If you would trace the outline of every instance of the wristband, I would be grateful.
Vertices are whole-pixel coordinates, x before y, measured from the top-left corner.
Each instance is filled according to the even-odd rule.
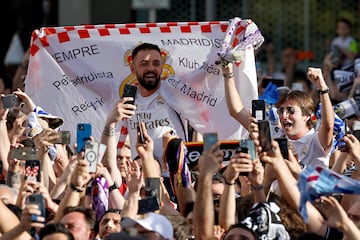
[[[225,184],[229,186],[230,186],[235,184],[235,180],[234,182],[228,182],[225,177],[223,177],[224,181]]]
[[[118,189],[119,187],[118,183],[115,181],[114,181],[113,185],[109,187],[109,192],[113,192],[111,191]]]
[[[235,76],[233,72],[231,72],[227,74],[223,74],[224,79],[225,78],[229,78],[229,79],[234,77]]]
[[[251,185],[251,190],[256,191],[260,191],[264,189],[263,185],[259,185],[257,186]]]
[[[318,90],[320,89],[317,90],[318,94],[322,95],[325,94],[329,93],[329,88],[328,88],[324,90]]]
[[[84,191],[84,188],[78,188],[72,183],[70,183],[70,186],[71,190],[76,192],[80,193]]]
[[[115,134],[115,128],[113,127],[105,127],[104,130],[104,135],[107,136],[114,136]]]

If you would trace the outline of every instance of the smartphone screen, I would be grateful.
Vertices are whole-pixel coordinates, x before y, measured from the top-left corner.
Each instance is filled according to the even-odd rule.
[[[275,85],[277,86],[275,87],[280,87],[284,86],[284,79],[280,79],[268,78],[263,78],[262,83],[262,88],[266,88],[267,86],[270,82]]]
[[[92,131],[91,124],[87,123],[79,123],[77,126],[77,152],[80,153],[80,152],[85,150],[85,142],[88,140],[90,140],[90,135],[91,137]]]
[[[41,182],[41,175],[40,160],[26,160],[25,163],[25,180],[30,180],[32,181]]]
[[[133,101],[129,101],[125,103],[135,104],[136,93],[137,91],[137,87],[133,85],[126,84],[124,87],[124,89],[122,97],[133,97]]]
[[[142,128],[141,127],[141,121],[138,115],[136,114],[137,121],[138,123],[137,128],[138,136],[139,140],[138,138],[139,143],[144,144],[145,142],[145,140]]]
[[[218,134],[214,132],[215,133],[204,133],[203,137],[204,141],[204,148],[203,146],[204,151],[207,151],[210,147],[218,142]]]
[[[263,100],[252,100],[252,117],[256,118],[258,120],[265,120],[265,101]]]
[[[270,128],[270,124],[268,120],[259,120],[257,124],[258,124],[259,134],[259,138],[261,149],[262,147],[262,152],[273,152],[271,142],[272,140]]]
[[[288,154],[288,142],[287,138],[276,138],[273,140],[276,140],[278,142],[281,153],[283,157],[283,158],[288,160],[289,159]]]

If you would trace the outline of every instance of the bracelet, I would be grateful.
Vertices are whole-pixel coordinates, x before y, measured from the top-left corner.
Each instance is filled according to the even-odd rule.
[[[229,186],[230,186],[235,184],[235,180],[234,182],[228,182],[225,177],[223,177],[224,181],[225,184]]]
[[[227,74],[223,74],[223,77],[226,78],[233,78],[235,76],[233,72],[231,72]]]
[[[329,91],[329,88],[328,88],[324,90],[318,90],[320,89],[317,90],[318,94],[322,95],[325,94],[329,93],[330,89]]]
[[[115,135],[115,128],[113,127],[105,127],[104,130],[105,131],[103,131],[105,136],[110,136],[108,137],[113,136]]]
[[[76,192],[80,193],[84,191],[84,188],[78,188],[72,183],[70,183],[70,186],[71,190],[75,191]]]
[[[256,191],[260,191],[264,189],[263,185],[259,185],[257,186],[251,185],[251,190]]]

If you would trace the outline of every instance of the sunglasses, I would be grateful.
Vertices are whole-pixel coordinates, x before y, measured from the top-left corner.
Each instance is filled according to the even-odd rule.
[[[298,111],[293,107],[289,107],[283,108],[285,107],[280,107],[276,109],[278,110],[277,111],[278,115],[282,115],[285,111],[289,114],[292,115],[296,112]]]

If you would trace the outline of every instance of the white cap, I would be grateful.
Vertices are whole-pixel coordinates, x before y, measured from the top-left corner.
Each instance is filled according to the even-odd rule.
[[[160,214],[159,214],[151,212],[148,213],[143,215],[139,218],[138,219],[126,218],[122,221],[122,227],[125,228],[133,227],[137,224],[141,225],[144,228],[150,231],[156,232],[166,239],[173,239],[173,227],[170,221],[164,216]]]

